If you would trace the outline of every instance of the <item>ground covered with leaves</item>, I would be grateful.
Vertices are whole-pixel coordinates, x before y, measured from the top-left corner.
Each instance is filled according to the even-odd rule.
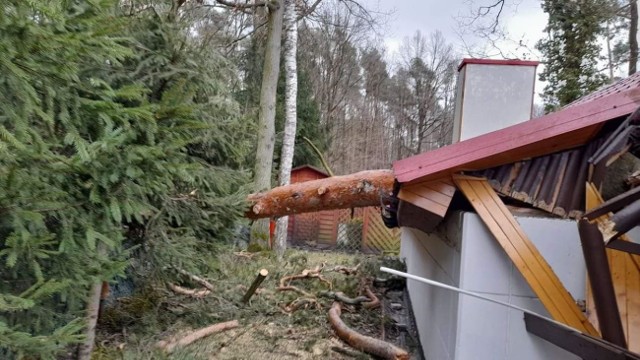
[[[350,254],[289,250],[283,262],[279,263],[271,252],[248,253],[226,252],[216,258],[214,270],[205,276],[215,290],[201,297],[177,294],[166,284],[156,284],[137,289],[132,295],[106,300],[99,322],[99,332],[94,359],[354,359],[369,359],[369,355],[359,352],[337,338],[326,317],[334,300],[328,297],[330,291],[341,292],[352,299],[367,294],[365,289],[368,285],[382,302],[382,307],[370,308],[360,305],[343,305],[342,318],[347,325],[362,334],[380,339],[387,338],[411,352],[416,353],[414,337],[409,337],[410,341],[401,341],[397,335],[405,324],[396,324],[403,321],[389,316],[385,293],[394,289],[374,285],[374,279],[385,278],[378,270],[381,264],[398,268],[403,265],[395,258]],[[191,330],[231,320],[238,320],[240,327],[212,335],[186,346],[178,347],[169,354],[157,347],[158,342],[182,337]],[[243,304],[241,300],[260,269],[267,269],[269,274],[249,303]],[[191,289],[201,289],[201,284],[184,275],[184,282],[176,285]],[[302,274],[317,269],[320,276],[287,280],[286,276]],[[284,277],[286,285],[297,288],[293,291],[278,291]],[[355,273],[348,274],[340,268],[357,269]]]

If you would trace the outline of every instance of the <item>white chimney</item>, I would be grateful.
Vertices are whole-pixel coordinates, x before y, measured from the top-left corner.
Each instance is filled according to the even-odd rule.
[[[452,141],[453,143],[471,138],[510,126],[531,119],[533,111],[533,103],[536,69],[538,62],[534,61],[511,60],[464,59],[458,69],[459,73],[457,83]]]

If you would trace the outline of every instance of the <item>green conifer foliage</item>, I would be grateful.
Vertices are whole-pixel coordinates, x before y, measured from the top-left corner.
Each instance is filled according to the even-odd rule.
[[[543,96],[546,110],[550,111],[560,106],[564,106],[582,96],[595,90],[606,82],[606,77],[598,72],[597,68],[600,49],[598,42],[598,36],[602,30],[602,25],[608,9],[606,0],[581,0],[577,1],[545,0],[542,4],[543,11],[549,15],[548,23],[545,30],[548,34],[547,38],[540,40],[536,47],[541,51],[545,59],[545,67],[539,78],[548,82],[544,89]]]
[[[153,281],[167,278],[167,267],[203,268],[212,245],[225,240],[243,209],[245,174],[237,170],[249,147],[245,125],[236,118],[237,107],[228,95],[224,63],[213,50],[191,46],[190,34],[180,20],[150,8],[133,16],[121,16],[116,0],[30,1],[6,0],[0,18],[0,358],[40,357],[53,358],[70,344],[80,341],[89,286],[99,281],[111,281],[131,267],[128,275]]]

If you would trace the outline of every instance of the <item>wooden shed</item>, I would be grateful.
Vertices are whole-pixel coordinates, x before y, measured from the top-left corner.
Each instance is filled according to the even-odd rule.
[[[335,222],[336,216],[335,211],[330,210],[313,213],[297,214],[289,217],[288,234],[288,242],[298,245],[309,244],[320,244],[329,246],[334,245],[336,240],[335,231]],[[291,184],[296,183],[326,178],[330,176],[327,173],[311,165],[302,165],[291,170]]]

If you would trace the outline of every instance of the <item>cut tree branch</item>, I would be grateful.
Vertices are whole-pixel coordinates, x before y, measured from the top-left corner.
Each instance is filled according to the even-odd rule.
[[[209,281],[194,274],[192,274],[182,269],[177,269],[178,272],[188,277],[195,282],[199,284],[205,288],[211,291],[215,291],[213,286]]]
[[[186,346],[198,340],[213,334],[239,327],[239,322],[236,320],[226,322],[217,324],[216,324],[203,328],[194,331],[179,339],[174,339],[166,341],[159,341],[155,346],[161,349],[170,354],[176,347]]]
[[[328,318],[331,325],[338,337],[354,348],[379,357],[383,359],[396,360],[409,360],[409,354],[404,350],[384,341],[363,335],[349,328],[340,318],[341,312],[341,306],[339,302],[334,302],[329,312]]]
[[[319,158],[325,170],[331,177],[335,176],[334,172],[332,170],[328,164],[326,160],[319,149],[318,149],[312,141],[306,137],[303,136],[303,140],[308,143],[308,144],[316,154]]]
[[[205,288],[197,290],[198,289],[189,289],[170,283],[168,283],[168,287],[173,291],[178,294],[180,294],[190,296],[196,298],[202,298],[208,295],[211,291]]]
[[[318,294],[323,297],[330,298],[348,305],[360,305],[367,302],[371,301],[371,299],[365,296],[359,296],[355,298],[351,298],[347,296],[342,292],[324,291]]]
[[[348,267],[341,265],[336,266],[328,271],[333,272],[338,272],[348,276],[357,274],[358,270],[361,265],[360,263],[353,267]]]
[[[299,213],[336,209],[344,209],[357,207],[380,206],[381,198],[389,196],[392,192],[395,178],[391,170],[368,170],[349,175],[339,176],[281,186],[265,192],[249,195],[250,210],[246,212],[246,217],[253,219],[284,216]]]
[[[365,289],[366,296],[371,300],[363,304],[363,307],[367,309],[374,309],[379,307],[380,305],[380,301],[377,296],[373,293],[369,287],[370,286],[366,286]]]
[[[284,288],[290,285],[290,282],[297,279],[316,278],[327,285],[332,290],[332,283],[321,275],[321,272],[324,267],[324,262],[321,266],[317,266],[315,269],[311,270],[307,269],[303,270],[301,274],[285,276],[280,279],[279,286],[280,288]]]
[[[227,0],[216,0],[217,3],[233,8],[238,9],[246,9],[259,7],[268,5],[265,1],[257,1],[241,3],[236,2]]]
[[[242,300],[243,303],[247,303],[267,276],[268,274],[268,270],[266,269],[261,269],[258,273],[256,277],[250,287],[245,294]]]
[[[283,308],[283,310],[287,313],[291,313],[297,310],[302,307],[307,308],[312,305],[317,308],[321,307],[320,306],[320,305],[315,298],[316,297],[303,297],[294,300]]]

